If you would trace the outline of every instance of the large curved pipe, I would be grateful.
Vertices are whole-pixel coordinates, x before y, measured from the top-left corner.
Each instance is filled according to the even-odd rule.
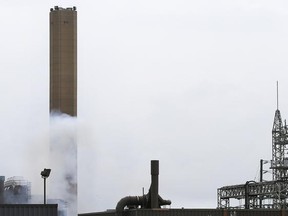
[[[122,212],[126,206],[135,206],[136,208],[139,206],[143,207],[141,208],[146,208],[152,204],[149,205],[148,200],[149,194],[142,196],[128,196],[121,199],[117,204],[116,208],[116,212]],[[158,206],[155,208],[159,208],[162,206],[167,205],[171,205],[171,201],[169,200],[164,200],[159,194],[158,197]]]
[[[123,198],[117,203],[116,210],[118,212],[122,212],[126,206],[137,206],[141,205],[141,206],[143,205],[145,200],[146,200],[146,197],[144,196],[128,196]]]

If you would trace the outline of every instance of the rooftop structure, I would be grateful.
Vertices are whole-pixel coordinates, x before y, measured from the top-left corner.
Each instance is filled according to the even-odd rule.
[[[57,211],[58,206],[56,205],[58,204],[45,204],[47,205],[39,204],[0,204],[0,215],[3,216],[50,216],[60,216]]]
[[[284,210],[266,209],[256,209],[252,210],[240,209],[235,210],[229,209],[188,209],[182,208],[180,209],[139,209],[127,210],[123,212],[121,213],[123,214],[118,214],[114,211],[99,212],[93,213],[88,213],[78,214],[78,216],[260,216],[258,215],[265,216],[286,216],[288,215],[288,211]]]
[[[15,176],[7,179],[4,183],[4,202],[7,204],[23,204],[28,203],[31,196],[31,182],[30,182],[26,180],[21,176]]]

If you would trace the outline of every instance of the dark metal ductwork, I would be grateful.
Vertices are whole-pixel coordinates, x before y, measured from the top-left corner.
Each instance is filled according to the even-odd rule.
[[[140,196],[128,196],[121,199],[117,204],[116,209],[117,213],[119,213],[123,212],[124,208],[127,207],[130,209],[137,208],[139,208],[139,206],[144,209],[148,209],[161,208],[161,206],[166,205],[170,205],[172,201],[162,199],[162,198],[158,193],[158,188],[159,183],[158,179],[159,171],[159,161],[157,160],[152,160],[151,163],[151,183],[149,191],[146,195]]]

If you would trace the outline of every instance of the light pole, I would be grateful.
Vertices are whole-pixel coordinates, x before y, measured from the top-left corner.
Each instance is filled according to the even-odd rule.
[[[51,171],[51,169],[47,169],[45,167],[43,171],[41,171],[41,175],[44,180],[44,204],[46,204],[46,180],[49,176]]]

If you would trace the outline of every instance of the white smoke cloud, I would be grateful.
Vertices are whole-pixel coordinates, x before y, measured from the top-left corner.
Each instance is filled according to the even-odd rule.
[[[49,196],[54,199],[59,199],[64,200],[67,204],[67,212],[69,216],[77,216],[77,119],[68,115],[59,113],[51,113],[50,124],[50,167],[52,170],[50,179]]]

